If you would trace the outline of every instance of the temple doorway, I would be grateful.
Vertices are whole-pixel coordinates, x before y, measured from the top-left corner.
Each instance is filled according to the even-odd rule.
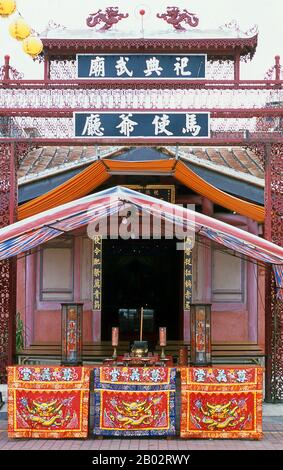
[[[144,307],[143,339],[148,341],[154,346],[158,341],[158,326],[167,326],[167,339],[172,340],[178,340],[183,338],[183,329],[181,309],[182,289],[182,251],[176,250],[176,240],[168,240],[164,239],[156,240],[119,240],[103,240],[102,291],[102,323],[101,340],[107,340],[111,339],[111,326],[120,326],[120,340],[131,341],[139,339],[140,325],[140,308]]]

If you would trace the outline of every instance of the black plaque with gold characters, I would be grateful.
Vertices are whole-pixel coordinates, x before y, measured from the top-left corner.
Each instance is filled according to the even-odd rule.
[[[146,186],[140,185],[127,185],[125,186],[129,188],[147,195],[153,197],[175,204],[175,186],[173,185],[144,185]]]

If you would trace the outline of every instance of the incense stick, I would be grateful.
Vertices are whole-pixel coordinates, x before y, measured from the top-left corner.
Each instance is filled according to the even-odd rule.
[[[143,333],[143,307],[141,307],[140,323],[140,341],[142,341]]]

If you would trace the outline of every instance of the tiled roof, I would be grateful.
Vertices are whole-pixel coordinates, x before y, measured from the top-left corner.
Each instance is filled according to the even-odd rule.
[[[96,156],[110,156],[119,148],[109,147],[104,147],[102,150],[95,147],[70,146],[66,147],[45,146],[31,151],[21,160],[18,170],[18,176],[22,181],[41,178],[57,172],[63,171],[90,163],[98,157]]]
[[[243,174],[249,177],[255,177],[260,179],[264,179],[264,173],[263,166],[258,156],[249,150],[241,147],[220,147],[216,148],[212,147],[203,148],[199,147],[182,147],[180,151],[180,155],[185,156],[190,159],[195,163],[202,163],[209,167],[209,166],[213,167],[215,171],[221,171],[225,170],[232,175],[238,173],[240,178]]]
[[[51,174],[57,173],[88,164],[97,158],[97,156],[110,158],[119,153],[126,153],[129,148],[109,147],[98,148],[94,147],[54,147],[48,146],[33,150],[25,157],[21,161],[18,171],[19,183],[23,184],[28,181],[44,178]],[[189,161],[197,165],[204,166],[214,171],[225,173],[234,177],[241,179],[249,180],[254,183],[258,180],[259,185],[264,178],[264,172],[261,164],[257,156],[250,151],[239,147],[204,148],[196,147],[181,147],[178,151],[179,155]],[[167,147],[165,151],[164,158],[168,158],[168,153],[174,156],[176,151],[175,147]]]

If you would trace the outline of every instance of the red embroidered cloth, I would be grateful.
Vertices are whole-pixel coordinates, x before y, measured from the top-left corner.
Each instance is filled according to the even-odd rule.
[[[89,398],[89,381],[90,369],[83,367],[20,366],[16,367],[8,367],[8,437],[13,438],[86,438],[88,434]]]
[[[262,435],[262,387],[263,369],[259,367],[242,367],[221,366],[203,368],[199,367],[181,368],[181,437],[186,438],[247,438],[260,439]]]

